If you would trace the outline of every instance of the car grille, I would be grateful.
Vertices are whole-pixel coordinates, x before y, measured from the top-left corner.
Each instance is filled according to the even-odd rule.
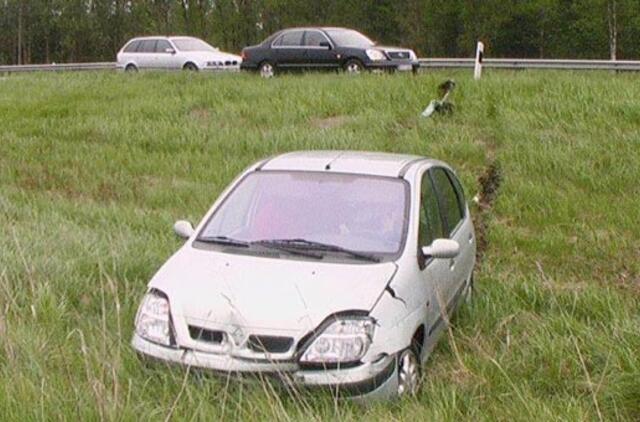
[[[225,339],[225,332],[216,330],[210,330],[205,328],[189,325],[189,331],[191,338],[195,340],[213,344],[222,344]]]
[[[388,55],[390,59],[400,59],[405,60],[410,59],[410,52],[406,51],[388,51],[387,54]]]
[[[217,67],[232,66],[236,66],[239,64],[237,60],[228,60],[226,61],[210,61],[205,64],[209,67]]]
[[[248,348],[256,352],[265,353],[265,352],[272,353],[284,353],[290,350],[293,344],[294,340],[290,337],[267,336],[250,335],[247,344]]]

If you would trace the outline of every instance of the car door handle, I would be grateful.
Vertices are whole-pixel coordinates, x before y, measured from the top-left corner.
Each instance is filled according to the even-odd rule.
[[[455,261],[454,259],[450,259],[449,263],[449,267],[451,271],[453,271],[455,267]]]
[[[473,233],[470,233],[468,239],[469,244],[472,244],[474,240],[474,236]]]

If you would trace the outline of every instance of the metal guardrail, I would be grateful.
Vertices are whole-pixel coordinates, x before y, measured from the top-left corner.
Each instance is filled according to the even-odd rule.
[[[71,63],[49,64],[10,65],[0,65],[0,73],[17,73],[26,72],[49,71],[75,71],[98,70],[113,70],[117,67],[115,62],[98,62],[94,63]]]
[[[482,63],[484,68],[518,69],[554,69],[577,70],[611,70],[640,71],[640,61],[622,61],[600,60],[574,60],[540,59],[489,59],[485,58]],[[473,68],[475,63],[473,59],[461,58],[457,59],[445,58],[431,58],[429,59],[418,59],[422,68]]]
[[[609,70],[640,71],[640,61],[581,60],[558,60],[536,59],[484,59],[482,65],[486,68],[515,69],[554,69],[577,70]],[[96,63],[72,63],[50,64],[18,65],[0,65],[0,73],[12,73],[46,71],[76,71],[99,70],[116,70],[116,62],[98,62]],[[421,68],[425,69],[432,68],[474,68],[474,59],[468,58],[424,58],[419,60]]]

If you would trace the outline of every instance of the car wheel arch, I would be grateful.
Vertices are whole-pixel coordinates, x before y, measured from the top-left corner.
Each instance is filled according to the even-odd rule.
[[[364,69],[364,60],[360,57],[353,55],[344,56],[341,62],[341,67],[344,67],[348,62],[352,61],[356,61],[360,63],[363,67]]]
[[[192,61],[188,61],[184,63],[182,67],[183,70],[199,70],[199,67]]]
[[[422,358],[425,343],[425,339],[426,329],[424,324],[420,324],[415,331],[412,337],[410,344],[411,347],[415,346],[418,352],[419,357]]]

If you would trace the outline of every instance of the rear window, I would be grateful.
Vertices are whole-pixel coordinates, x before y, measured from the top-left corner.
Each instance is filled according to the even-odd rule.
[[[124,52],[128,53],[135,52],[137,49],[140,43],[140,41],[132,41],[125,47]]]
[[[155,46],[157,42],[157,40],[142,40],[140,46],[136,51],[139,52],[147,53],[151,53],[155,52]]]
[[[290,31],[282,35],[274,44],[274,45],[283,47],[288,46],[301,46],[303,37],[303,31]]]

